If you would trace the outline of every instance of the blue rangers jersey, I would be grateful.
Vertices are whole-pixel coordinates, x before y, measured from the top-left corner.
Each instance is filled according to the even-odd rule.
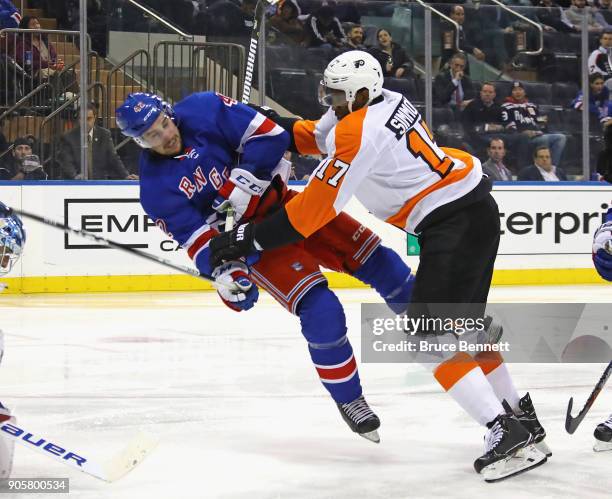
[[[21,15],[18,10],[13,3],[9,0],[0,0],[0,29],[5,28],[17,28],[21,20]]]
[[[253,109],[225,96],[210,92],[192,94],[174,106],[177,124],[183,144],[184,152],[174,157],[165,157],[148,150],[143,151],[140,160],[140,201],[148,216],[165,232],[182,246],[188,253],[201,273],[210,275],[212,271],[208,262],[208,241],[216,234],[219,221],[217,212],[210,207],[234,166],[239,167],[264,180],[271,180],[273,170],[281,159],[289,143],[289,135],[278,125]]]

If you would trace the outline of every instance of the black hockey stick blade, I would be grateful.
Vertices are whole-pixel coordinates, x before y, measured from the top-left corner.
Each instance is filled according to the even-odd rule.
[[[573,434],[576,430],[594,403],[599,394],[602,390],[605,384],[612,373],[612,362],[610,362],[587,400],[583,408],[575,418],[571,414],[573,406],[573,397],[570,398],[566,415],[565,428],[569,434]]]
[[[581,418],[579,414],[576,418],[572,418],[571,414],[573,406],[573,397],[570,397],[569,401],[566,415],[565,428],[568,433],[573,434],[586,414],[586,411]]]

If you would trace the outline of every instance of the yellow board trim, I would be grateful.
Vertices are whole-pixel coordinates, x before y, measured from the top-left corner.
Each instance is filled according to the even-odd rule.
[[[109,275],[107,276],[63,276],[2,278],[0,282],[7,285],[6,293],[15,294],[46,293],[79,293],[102,292],[153,291],[180,291],[213,290],[211,283],[185,275]],[[608,284],[591,267],[582,269],[535,269],[495,270],[493,278],[493,285],[560,285],[583,284]],[[331,272],[325,274],[332,288],[362,288],[367,286],[351,276],[339,273]]]

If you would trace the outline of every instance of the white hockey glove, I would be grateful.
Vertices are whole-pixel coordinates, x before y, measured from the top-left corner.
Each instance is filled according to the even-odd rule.
[[[608,221],[598,228],[594,235],[592,250],[594,265],[598,273],[605,279],[612,282],[612,221]]]
[[[270,184],[270,181],[259,179],[248,171],[238,168],[234,168],[231,172],[230,177],[219,190],[217,198],[213,201],[212,208],[218,212],[224,212],[230,205],[234,210],[234,221],[237,222],[243,218],[248,218],[252,217],[263,194]]]
[[[214,285],[223,302],[231,309],[238,312],[252,308],[257,301],[259,295],[257,286],[253,283],[249,276],[249,271],[248,266],[241,262],[233,261],[221,265],[213,271],[212,276],[215,280]]]
[[[0,479],[6,479],[10,477],[13,463],[14,446],[15,444],[14,440],[0,437]],[[12,416],[10,411],[0,403],[0,424],[9,423],[16,424],[16,419]]]

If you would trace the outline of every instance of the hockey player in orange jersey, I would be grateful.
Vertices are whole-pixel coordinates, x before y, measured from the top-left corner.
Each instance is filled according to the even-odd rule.
[[[276,121],[291,133],[291,149],[302,154],[322,154],[326,156],[312,175],[308,186],[277,212],[258,223],[242,224],[210,241],[212,266],[255,252],[301,241],[335,218],[353,195],[375,216],[405,231],[418,235],[422,250],[412,297],[413,304],[463,303],[486,304],[500,236],[498,208],[491,194],[491,183],[483,174],[479,160],[464,151],[439,147],[417,109],[401,94],[384,90],[381,66],[371,55],[362,51],[350,51],[340,55],[328,64],[319,91],[320,102],[330,107],[318,121],[282,119]],[[497,353],[483,353],[473,357],[465,353],[459,353],[435,367],[434,374],[441,385],[469,415],[488,429],[485,441],[485,454],[474,462],[475,469],[489,481],[501,480],[544,463],[549,453],[543,441],[545,433],[537,418],[529,395],[519,396],[501,356]]]

